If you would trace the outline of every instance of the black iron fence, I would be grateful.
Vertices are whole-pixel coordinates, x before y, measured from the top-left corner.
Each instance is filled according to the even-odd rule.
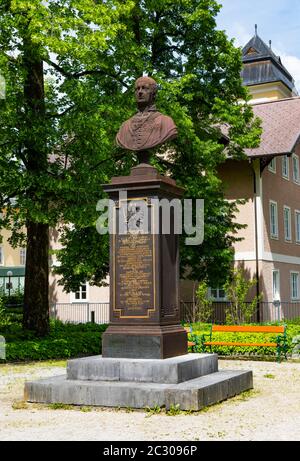
[[[50,317],[65,322],[79,323],[94,322],[100,324],[109,323],[109,303],[57,303],[50,306]],[[272,322],[277,321],[292,320],[296,318],[300,318],[300,302],[282,302],[278,303],[266,302],[261,302],[259,305],[259,314],[260,322]],[[181,320],[188,323],[192,323],[199,320],[201,314],[199,311],[200,307],[195,302],[181,302]],[[229,302],[214,302],[212,308],[212,314],[206,321],[219,324],[225,324],[226,320],[226,311],[229,306]],[[255,312],[249,322],[257,322],[257,312]]]
[[[251,317],[250,322],[257,322],[258,317],[261,323],[289,320],[300,318],[300,302],[260,302],[256,310]],[[201,307],[194,302],[181,302],[181,318],[183,322],[192,323],[201,319]],[[207,320],[208,322],[220,324],[225,324],[226,320],[226,312],[229,307],[229,302],[214,302],[212,306],[212,314]]]
[[[24,285],[25,277],[22,275],[13,275],[9,276],[5,275],[4,276],[0,276],[0,293],[2,293],[6,295],[12,294],[13,293],[22,291],[24,289]]]
[[[181,305],[181,321],[188,323],[194,323],[198,321],[203,320],[203,316],[201,312],[201,307],[196,303],[192,301],[183,302],[182,300]],[[225,323],[225,315],[226,303],[214,303],[212,307],[212,315],[206,319],[211,323],[218,323],[222,324]]]
[[[50,306],[50,317],[54,319],[61,320],[62,322],[81,323],[94,322],[92,323],[102,324],[109,323],[109,303],[58,303]]]

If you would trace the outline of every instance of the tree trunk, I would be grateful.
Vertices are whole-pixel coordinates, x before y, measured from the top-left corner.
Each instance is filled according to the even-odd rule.
[[[39,182],[35,183],[35,178],[39,178],[47,173],[47,142],[44,124],[45,120],[45,107],[43,62],[36,47],[27,35],[24,39],[24,48],[23,61],[25,73],[24,88],[24,104],[26,115],[26,131],[27,135],[24,143],[26,168],[29,175],[33,178],[32,185],[27,192],[28,201],[34,209],[36,205],[47,213],[48,205],[47,197],[40,195]],[[35,332],[37,336],[45,336],[49,331],[49,301],[48,297],[49,289],[49,225],[45,223],[45,218],[40,223],[31,218],[29,209],[26,222],[27,232],[27,245],[25,281],[23,327]]]
[[[49,226],[44,224],[36,223],[29,221],[27,223],[27,245],[25,282],[24,305],[23,327],[36,332],[37,336],[45,336],[49,331],[49,303],[48,299],[49,287],[49,265],[48,261],[49,247]]]

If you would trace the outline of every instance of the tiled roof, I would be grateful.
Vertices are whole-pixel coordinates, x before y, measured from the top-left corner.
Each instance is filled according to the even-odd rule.
[[[257,35],[254,35],[248,43],[244,46],[242,51],[243,57],[243,62],[245,62],[255,60],[259,57],[269,58],[273,58],[273,59],[281,64],[280,57],[276,56],[272,49]],[[253,51],[248,54],[249,50]]]
[[[280,155],[292,153],[298,140],[300,140],[300,97],[294,97],[270,102],[253,105],[254,114],[262,120],[262,129],[263,129],[260,146],[257,148],[244,150],[249,157],[259,157],[271,155]]]
[[[244,84],[248,86],[251,85],[255,85],[269,82],[282,81],[290,90],[294,90],[295,85],[293,78],[286,68],[283,65],[279,56],[274,53],[270,46],[267,46],[265,42],[256,34],[252,38],[245,46],[242,51],[243,70],[241,74]]]

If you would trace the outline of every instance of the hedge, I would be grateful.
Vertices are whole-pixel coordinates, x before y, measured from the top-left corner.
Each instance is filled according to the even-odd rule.
[[[101,354],[101,333],[94,333],[76,333],[75,335],[67,336],[64,338],[51,338],[22,341],[8,342],[6,345],[6,362],[21,361],[44,360],[66,358]]]
[[[78,357],[101,354],[101,337],[108,325],[86,324],[64,324],[59,321],[51,321],[50,334],[44,338],[35,338],[33,333],[29,331],[23,331],[21,325],[17,323],[13,323],[7,326],[0,328],[0,335],[5,336],[6,346],[6,362],[44,360]]]
[[[4,335],[6,342],[6,362],[26,361],[56,359],[77,357],[101,354],[101,340],[102,334],[106,329],[108,325],[99,325],[90,323],[82,324],[65,324],[59,321],[51,321],[51,325],[50,334],[44,338],[35,338],[33,333],[28,331],[23,331],[20,323],[12,323],[8,325],[0,325],[0,335]],[[260,347],[255,347],[213,346],[212,351],[222,356],[276,356],[276,348]],[[277,335],[271,334],[247,333],[231,333],[217,332],[213,334],[213,339],[217,341],[265,342],[266,340],[275,341]],[[197,336],[198,342],[195,352],[201,352],[200,336],[205,333],[208,334],[210,330],[210,324],[192,324],[193,334]],[[292,352],[292,338],[300,334],[300,323],[294,324],[288,321],[287,332],[288,353]],[[206,351],[211,352],[208,346]]]

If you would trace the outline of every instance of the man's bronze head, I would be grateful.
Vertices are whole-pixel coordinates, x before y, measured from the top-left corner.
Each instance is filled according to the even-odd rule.
[[[141,77],[136,80],[135,85],[135,93],[136,99],[139,109],[142,109],[153,104],[155,100],[157,92],[157,84],[155,80],[150,77]]]

